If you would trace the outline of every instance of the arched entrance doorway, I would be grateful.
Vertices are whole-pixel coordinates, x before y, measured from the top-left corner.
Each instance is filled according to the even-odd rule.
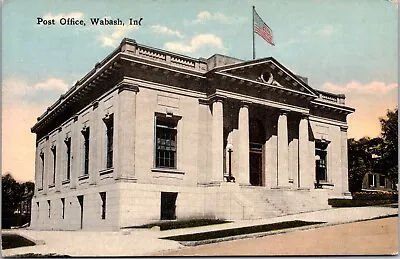
[[[265,142],[265,132],[264,127],[262,123],[259,119],[250,119],[249,130],[249,135],[250,145],[249,149],[250,179],[250,184],[254,186],[262,186],[264,181],[263,176],[264,178],[263,169],[263,146]]]

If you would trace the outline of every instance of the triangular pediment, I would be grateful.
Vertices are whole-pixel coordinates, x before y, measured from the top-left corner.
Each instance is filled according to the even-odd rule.
[[[261,59],[244,62],[216,68],[215,73],[229,77],[240,78],[245,80],[268,85],[274,87],[294,91],[313,96],[318,96],[315,90],[307,84],[306,78],[296,75],[273,58],[270,57]]]

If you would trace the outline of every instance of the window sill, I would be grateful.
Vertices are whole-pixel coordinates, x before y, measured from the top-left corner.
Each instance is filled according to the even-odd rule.
[[[325,189],[334,187],[334,184],[329,182],[321,182],[318,184],[315,182],[314,184],[316,189]]]
[[[78,179],[79,181],[84,180],[89,178],[89,175],[87,174],[83,175],[82,175],[78,177]]]
[[[101,175],[109,174],[113,172],[114,168],[108,168],[106,169],[100,170],[99,173]]]
[[[41,187],[37,189],[39,190],[37,191],[42,191],[43,189],[43,187]]]
[[[68,184],[71,182],[69,181],[71,180],[67,179],[62,181],[62,185]]]
[[[153,172],[168,173],[179,174],[183,174],[181,175],[185,174],[184,171],[179,170],[171,168],[152,168],[151,171]]]
[[[51,184],[48,186],[49,188],[50,189],[55,187],[55,184]]]

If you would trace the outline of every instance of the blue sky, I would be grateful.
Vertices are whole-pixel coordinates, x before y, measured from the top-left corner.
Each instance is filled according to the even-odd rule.
[[[357,109],[356,113],[349,117],[349,137],[375,136],[379,134],[379,116],[385,115],[385,110],[396,106],[398,86],[397,79],[397,44],[398,34],[397,21],[398,7],[394,0],[260,0],[185,1],[181,0],[154,1],[94,1],[6,0],[3,4],[2,16],[3,50],[2,54],[3,126],[3,173],[11,171],[20,180],[33,179],[34,157],[34,136],[29,130],[37,117],[65,91],[115,48],[123,37],[133,38],[139,43],[195,57],[207,57],[219,53],[247,60],[252,59],[252,4],[261,17],[273,30],[275,46],[271,46],[256,35],[256,58],[272,56],[295,73],[309,78],[309,84],[314,88],[347,94],[347,104]],[[90,26],[90,17],[104,17],[119,18],[125,22],[126,26]],[[60,17],[72,17],[85,20],[87,26],[63,26],[57,23]],[[37,17],[56,19],[56,26],[36,25]],[[127,26],[128,18],[138,19],[143,18],[142,26]]]

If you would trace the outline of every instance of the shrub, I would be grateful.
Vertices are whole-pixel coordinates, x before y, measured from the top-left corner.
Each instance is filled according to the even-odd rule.
[[[360,207],[365,206],[382,205],[389,204],[393,203],[393,201],[389,199],[381,200],[365,200],[361,199],[357,200],[345,199],[329,199],[327,203],[333,207]]]
[[[394,202],[398,200],[398,192],[386,191],[373,191],[371,192],[356,192],[352,193],[353,200],[390,200]]]

